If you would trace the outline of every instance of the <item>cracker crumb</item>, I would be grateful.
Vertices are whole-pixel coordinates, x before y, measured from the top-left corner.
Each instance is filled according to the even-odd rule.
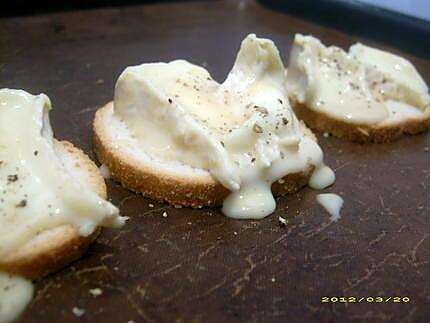
[[[278,220],[280,225],[282,226],[286,226],[287,222],[288,221],[284,218],[280,216],[279,215]]]
[[[164,211],[162,215],[162,216],[166,218],[168,215],[166,211]]]
[[[84,315],[85,314],[85,310],[81,308],[75,307],[73,307],[72,311],[75,316],[80,317]]]
[[[95,289],[90,289],[89,292],[92,296],[96,297],[102,295],[103,291],[99,288],[93,288]]]
[[[154,205],[150,203],[148,206],[151,208],[155,207],[154,206]]]

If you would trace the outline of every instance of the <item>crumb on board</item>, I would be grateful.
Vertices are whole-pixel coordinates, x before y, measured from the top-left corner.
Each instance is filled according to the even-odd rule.
[[[103,292],[102,289],[98,288],[92,288],[94,289],[90,289],[89,292],[92,296],[96,297],[102,295]]]
[[[162,215],[162,216],[166,218],[168,215],[166,211],[164,211]]]
[[[279,215],[278,219],[280,226],[286,226],[287,222],[288,221],[284,218],[280,216]]]
[[[72,311],[75,316],[80,317],[84,315],[85,314],[85,310],[81,308],[77,307],[73,307]]]

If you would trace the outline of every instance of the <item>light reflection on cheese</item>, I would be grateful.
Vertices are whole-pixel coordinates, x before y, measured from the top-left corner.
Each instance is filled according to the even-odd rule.
[[[335,174],[324,165],[322,152],[317,143],[305,135],[289,104],[285,83],[285,70],[277,49],[272,41],[258,38],[252,34],[243,41],[235,63],[226,80],[221,84],[215,82],[206,70],[183,60],[178,60],[167,63],[151,63],[126,68],[119,78],[115,88],[114,114],[124,122],[138,142],[141,149],[150,155],[163,160],[177,161],[190,166],[207,170],[232,193],[224,200],[223,213],[234,218],[262,218],[274,211],[276,204],[271,191],[271,184],[290,173],[302,172],[314,166],[315,170],[311,182],[320,189],[333,183]]]

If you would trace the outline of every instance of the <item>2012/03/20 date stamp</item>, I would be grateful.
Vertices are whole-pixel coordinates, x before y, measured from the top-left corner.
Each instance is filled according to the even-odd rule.
[[[384,296],[371,297],[373,296],[357,297],[352,296],[348,297],[340,296],[338,297],[334,296],[328,297],[330,296],[321,296],[321,303],[410,303],[411,301],[410,297],[406,296],[401,297],[399,296],[388,296],[382,297]]]

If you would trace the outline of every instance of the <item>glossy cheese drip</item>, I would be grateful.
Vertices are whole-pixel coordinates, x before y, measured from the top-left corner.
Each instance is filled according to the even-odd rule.
[[[0,92],[0,257],[5,256],[26,243],[43,231],[52,229],[65,224],[71,224],[84,236],[91,234],[97,226],[121,226],[125,220],[118,215],[118,209],[108,202],[99,197],[65,167],[55,148],[52,131],[49,123],[48,112],[50,108],[50,102],[47,96],[43,95],[34,96],[23,91],[3,89]]]
[[[331,193],[327,193],[323,194],[318,194],[316,199],[319,204],[329,213],[331,217],[329,218],[333,221],[337,221],[339,220],[341,216],[340,211],[343,205],[344,201],[339,195]]]
[[[324,166],[321,149],[314,141],[305,135],[289,104],[285,83],[285,69],[273,42],[250,35],[243,41],[235,63],[226,80],[222,84],[216,83],[205,69],[182,60],[165,63],[144,64],[127,68],[118,79],[115,92],[114,114],[126,123],[142,150],[159,159],[177,161],[194,167],[208,170],[222,184],[232,192],[226,199],[222,211],[228,216],[236,218],[261,218],[273,212],[276,206],[271,190],[272,183],[290,173],[299,173],[314,166],[315,170],[312,182],[317,187],[324,187],[334,182],[334,173]]]
[[[426,84],[410,62],[398,56],[360,44],[356,44],[350,48],[349,54],[340,48],[334,46],[326,47],[316,38],[297,34],[289,58],[287,81],[287,88],[299,103],[305,104],[309,108],[323,113],[337,119],[359,124],[375,124],[395,122],[400,118],[419,117],[423,112],[430,113],[430,98]],[[397,117],[398,111],[392,108],[391,101],[395,101],[403,105],[403,109]]]
[[[0,323],[6,323],[13,322],[18,319],[20,315],[31,300],[34,292],[34,288],[31,282],[23,278],[15,276],[0,272]]]

